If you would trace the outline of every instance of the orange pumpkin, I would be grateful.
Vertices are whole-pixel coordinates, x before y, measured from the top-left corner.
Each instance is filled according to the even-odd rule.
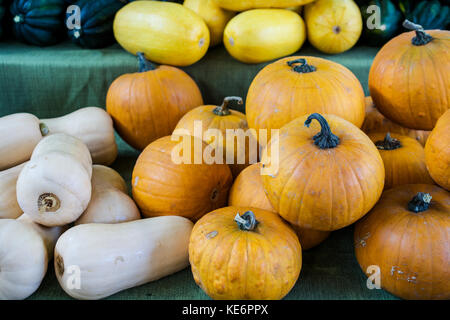
[[[260,170],[260,163],[250,165],[250,166],[243,170],[236,179],[231,189],[228,203],[230,206],[245,207],[253,207],[262,209],[267,211],[276,212],[268,199],[263,187]],[[296,232],[303,250],[307,250],[320,244],[330,235],[331,232],[300,228],[294,225],[291,225]]]
[[[432,30],[426,32],[417,25],[406,23],[405,27],[416,28],[415,32],[404,33],[391,40],[380,50],[375,58],[369,74],[369,87],[371,95],[379,111],[389,119],[407,128],[425,130],[432,130],[438,119],[450,106],[450,61],[449,57],[450,53],[450,31]]]
[[[435,127],[431,133],[425,147],[425,154],[427,167],[431,176],[436,183],[450,192],[450,110],[447,110],[438,121]]]
[[[351,122],[360,128],[363,123],[365,111],[364,93],[360,83],[351,71],[339,64],[322,58],[295,56],[281,59],[267,66],[259,72],[251,84],[246,101],[246,114],[249,127],[257,130],[262,129],[278,129],[297,117],[316,112],[337,115]],[[265,141],[260,141],[261,145],[265,146]],[[270,141],[270,131],[267,135]]]
[[[180,142],[172,141],[172,137],[168,136],[159,139],[148,145],[138,158],[132,174],[132,192],[134,200],[141,210],[143,216],[148,217],[167,215],[179,215],[195,221],[205,214],[215,209],[225,206],[227,202],[229,189],[232,183],[231,171],[226,164],[206,164],[202,159],[206,144],[198,138],[186,137]],[[200,159],[201,164],[195,159]]]
[[[297,119],[284,126],[280,131],[278,139],[274,138],[265,149],[262,156],[262,163],[271,167],[277,166],[279,171],[275,174],[262,176],[263,184],[271,203],[276,211],[285,219],[291,223],[304,228],[326,231],[332,231],[348,226],[363,216],[375,205],[383,190],[385,176],[383,162],[378,150],[369,138],[357,127],[345,120],[333,115],[321,115],[316,113],[309,116],[305,116]],[[273,152],[279,152],[279,160],[275,163],[269,163]],[[274,151],[272,145],[279,143],[279,148]]]
[[[397,296],[407,299],[450,299],[450,250],[449,241],[450,219],[450,193],[436,186],[415,184],[400,186],[385,192],[378,203],[367,216],[356,224],[354,237],[356,257],[363,271],[369,275],[375,272],[368,267],[377,265],[380,269],[381,287]]]
[[[408,136],[417,140],[424,146],[427,139],[431,131],[416,130],[403,127],[393,122],[382,115],[377,109],[371,97],[369,96],[365,98],[366,106],[365,120],[361,129],[367,134],[371,133],[380,132],[385,134],[389,132],[398,134]]]
[[[107,93],[106,106],[107,111],[113,119],[115,127],[121,137],[129,144],[135,148],[141,150],[154,140],[171,134],[177,123],[186,112],[198,106],[203,104],[201,93],[195,82],[183,70],[173,67],[163,65],[156,67],[146,60],[142,53],[138,53],[140,66],[138,73],[126,74],[119,77],[112,83]]]
[[[281,299],[290,291],[296,282],[300,273],[302,262],[301,246],[294,232],[277,214],[256,208],[240,207],[226,207],[212,212],[204,216],[194,225],[189,244],[189,258],[195,282],[213,299],[250,300]]]
[[[404,184],[415,184],[419,183],[430,184],[434,184],[428,172],[425,162],[425,152],[421,144],[417,141],[409,137],[396,134],[373,133],[368,136],[375,144],[383,160],[385,171],[385,190]]]
[[[221,148],[234,177],[235,177],[246,167],[250,164],[258,161],[258,153],[259,147],[257,142],[252,134],[241,138],[245,140],[245,146],[242,148],[243,141],[239,142],[239,138],[229,141],[233,143],[227,143],[226,134],[228,130],[240,130],[246,135],[248,128],[246,117],[242,112],[231,110],[227,107],[231,101],[236,101],[241,105],[243,102],[241,97],[225,97],[222,106],[207,105],[198,107],[188,112],[178,123],[174,132],[178,132],[198,137],[215,148]],[[213,136],[204,136],[208,129],[216,129],[221,133],[222,139]],[[195,123],[199,125],[198,130],[195,130]]]

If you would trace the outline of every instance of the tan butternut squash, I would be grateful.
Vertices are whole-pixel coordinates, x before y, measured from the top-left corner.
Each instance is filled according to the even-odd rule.
[[[103,109],[96,107],[86,107],[61,117],[50,119],[42,119],[41,122],[48,128],[49,134],[60,133],[65,133],[78,138],[87,146],[91,154],[93,163],[98,164],[110,165],[116,158],[118,152],[114,134],[113,122],[109,114]]]
[[[0,172],[0,219],[5,218],[14,219],[18,217],[22,214],[22,210],[17,202],[16,193],[16,185],[18,177],[25,164],[22,164]]]
[[[18,178],[16,189],[18,203],[22,210],[26,213],[36,222],[48,226],[59,226],[73,222],[82,214],[87,207],[91,197],[92,160],[88,149],[85,144],[76,138],[62,133],[50,135],[42,140],[36,147],[29,162],[25,165]]]
[[[134,201],[128,196],[126,183],[119,173],[112,169],[101,165],[94,165],[92,176],[92,194],[90,203],[85,211],[75,223],[76,225],[90,223],[117,223],[136,220],[140,219],[140,213]]]

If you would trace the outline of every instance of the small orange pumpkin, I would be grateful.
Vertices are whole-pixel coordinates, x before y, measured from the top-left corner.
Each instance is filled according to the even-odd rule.
[[[167,215],[179,215],[195,221],[208,212],[226,205],[228,197],[228,192],[232,183],[231,172],[227,164],[217,164],[195,163],[196,159],[201,159],[206,146],[204,142],[197,138],[191,137],[187,140],[189,145],[185,144],[184,140],[180,142],[172,141],[172,137],[168,136],[159,139],[148,145],[138,158],[132,174],[132,192],[134,200],[141,210],[142,216],[149,217]],[[184,158],[174,161],[174,154]]]
[[[383,160],[385,171],[385,190],[404,184],[415,184],[419,183],[430,184],[434,184],[428,172],[425,161],[425,152],[421,144],[412,138],[396,134],[373,133],[368,136],[375,144]]]
[[[139,72],[120,76],[111,85],[108,91],[106,101],[106,109],[113,119],[115,127],[121,137],[129,144],[135,148],[141,150],[154,140],[171,134],[177,123],[184,114],[195,107],[203,105],[203,100],[199,88],[189,75],[180,69],[170,66],[161,65],[156,67],[146,60],[142,53],[138,53],[139,61]]]
[[[227,207],[211,212],[204,216],[195,224],[190,238],[189,249],[189,258],[195,282],[213,299],[242,300],[273,300],[283,298],[292,288],[296,282],[300,273],[302,262],[301,246],[295,233],[277,214],[256,208],[240,207]]]
[[[231,206],[244,207],[253,207],[262,209],[267,211],[276,212],[273,208],[263,188],[260,170],[260,162],[249,166],[242,171],[236,179],[230,191],[229,200],[228,204]],[[316,246],[323,242],[330,234],[331,232],[300,228],[294,225],[291,225],[296,232],[303,250],[307,250]]]
[[[417,140],[424,146],[429,135],[431,131],[416,130],[403,127],[393,122],[382,115],[377,109],[374,103],[372,98],[369,96],[365,98],[366,108],[365,119],[362,127],[361,128],[366,134],[380,132],[385,134],[389,132],[398,134],[408,136]]]
[[[246,114],[249,127],[256,130],[263,129],[278,129],[295,118],[316,112],[337,115],[351,122],[360,128],[363,123],[365,114],[364,92],[361,84],[351,71],[339,64],[325,59],[314,57],[295,56],[281,59],[267,66],[259,72],[251,84],[248,93],[246,103]],[[269,131],[267,135],[269,141],[271,136]],[[261,146],[265,145],[264,141],[260,141]]]
[[[450,193],[436,186],[416,184],[399,186],[384,192],[378,204],[373,208],[369,214],[356,224],[354,237],[356,257],[363,271],[369,275],[374,272],[368,266],[378,266],[380,270],[381,287],[395,295],[405,299],[450,299],[450,250],[449,241],[450,219]]]
[[[432,130],[440,116],[450,107],[450,58],[450,31],[436,30],[425,31],[419,26],[408,21],[403,25],[416,31],[404,33],[389,41],[378,53],[375,58],[369,74],[369,87],[371,95],[379,111],[389,119],[407,128],[425,130]]]
[[[262,176],[263,184],[271,203],[276,211],[285,219],[291,223],[304,228],[326,231],[332,231],[348,226],[363,216],[375,205],[383,190],[385,176],[382,158],[372,141],[359,129],[348,121],[333,115],[321,115],[316,113],[309,116],[301,117],[284,126],[280,131],[278,139],[274,138],[263,151],[262,160],[263,164],[271,167],[275,165],[279,168],[276,174]],[[279,159],[277,163],[269,163],[273,152],[279,152]],[[279,150],[272,151],[272,145],[279,143]]]
[[[447,110],[439,119],[435,127],[431,133],[425,147],[425,154],[427,167],[431,176],[435,182],[445,189],[450,191],[450,110]]]
[[[206,143],[218,148],[222,148],[224,157],[226,158],[234,178],[246,167],[250,164],[258,161],[258,153],[259,147],[257,142],[252,134],[248,134],[245,138],[245,149],[238,144],[240,139],[233,139],[233,143],[227,146],[226,134],[227,130],[237,130],[241,129],[243,133],[247,134],[248,126],[246,116],[242,113],[228,108],[229,102],[236,101],[241,105],[243,102],[241,97],[225,97],[222,106],[206,105],[195,108],[184,115],[177,125],[174,132],[185,132],[180,130],[186,130],[185,134],[192,135],[204,140]],[[219,130],[223,138],[216,141],[216,136],[211,136],[206,138],[204,135],[210,129],[214,129]],[[195,130],[195,123],[198,123],[201,130]]]

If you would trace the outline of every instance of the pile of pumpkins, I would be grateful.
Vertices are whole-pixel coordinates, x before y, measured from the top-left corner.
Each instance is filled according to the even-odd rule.
[[[190,265],[195,282],[213,299],[282,299],[297,282],[302,266],[302,251],[322,243],[331,232],[356,223],[354,241],[356,257],[363,271],[369,275],[370,266],[380,266],[382,288],[405,299],[450,299],[449,263],[450,193],[450,70],[449,31],[427,31],[406,21],[405,26],[416,30],[399,35],[380,50],[370,71],[369,84],[371,97],[365,97],[360,83],[350,70],[332,61],[308,56],[283,58],[263,68],[251,83],[246,101],[246,115],[229,108],[232,103],[244,103],[240,97],[227,96],[221,106],[205,105],[197,85],[184,71],[172,66],[155,66],[139,51],[139,72],[120,76],[111,84],[106,99],[106,109],[85,108],[61,118],[40,120],[29,114],[17,114],[0,118],[0,191],[0,216],[0,236],[0,298],[26,298],[38,288],[53,254],[56,276],[62,288],[71,296],[80,299],[100,299],[125,289],[158,279]],[[128,197],[122,178],[108,167],[117,155],[113,127],[128,144],[142,151],[132,172],[132,199]],[[195,122],[200,123],[202,130],[215,129],[224,134],[230,129],[252,129],[244,149],[197,134]],[[244,161],[231,163],[199,161],[212,147],[237,161],[239,151],[244,153]],[[188,161],[175,163],[173,155],[187,155]],[[279,169],[270,174],[260,174],[275,164]],[[262,129],[270,130],[270,140],[263,139]],[[261,147],[255,150],[250,147],[256,140]],[[79,283],[73,280],[78,269]],[[253,164],[254,151],[259,162]]]

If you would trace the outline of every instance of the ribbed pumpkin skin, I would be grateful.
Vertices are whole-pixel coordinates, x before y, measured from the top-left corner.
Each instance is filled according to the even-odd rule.
[[[358,7],[353,0],[317,0],[305,7],[305,17],[308,33],[308,39],[311,44],[319,50],[325,53],[332,54],[341,53],[348,50],[354,46],[360,37],[362,30],[362,19],[360,11]]]
[[[228,23],[225,29],[223,42],[228,52],[236,59],[245,63],[259,63],[279,58],[296,52],[300,49],[304,42],[306,37],[305,25],[302,18],[296,13],[290,10],[278,9],[254,9],[239,14]]]
[[[276,213],[267,196],[263,188],[260,170],[260,163],[251,165],[242,171],[239,176],[235,180],[231,189],[228,202],[229,206],[242,207],[253,207]],[[299,228],[299,227],[292,225],[291,226],[296,232],[301,244],[302,250],[307,250],[316,246],[323,242],[330,234],[330,232]]]
[[[223,135],[223,143],[222,147],[225,160],[227,154],[230,159],[234,159],[233,164],[229,164],[233,177],[237,177],[240,172],[250,164],[251,154],[257,162],[259,147],[252,134],[246,139],[245,150],[245,164],[238,164],[238,150],[237,142],[235,141],[234,147],[230,146],[227,147],[226,138],[226,131],[234,129],[243,129],[245,133],[248,129],[248,126],[246,118],[244,114],[238,111],[232,110],[228,110],[232,113],[229,115],[221,116],[214,114],[214,110],[218,106],[210,105],[206,105],[195,108],[184,115],[178,123],[174,131],[181,130],[183,129],[188,131],[190,135],[194,136],[195,133],[194,128],[195,121],[201,121],[202,134],[206,133],[207,130],[212,129],[218,129]],[[217,145],[213,138],[204,141],[208,144]],[[253,153],[251,153],[249,142],[256,146]],[[199,136],[197,137],[203,140],[204,137]]]
[[[210,47],[217,45],[222,43],[223,35],[224,30],[227,24],[230,20],[235,14],[235,12],[230,11],[220,8],[217,4],[215,0],[185,0],[183,4],[186,7],[192,10],[202,17],[206,23],[209,29],[210,33]]]
[[[392,150],[384,150],[378,149],[383,160],[385,171],[385,190],[401,185],[408,184],[434,184],[428,172],[425,162],[425,152],[423,146],[417,141],[409,137],[396,134],[391,134],[391,137],[400,141],[402,147]],[[373,133],[368,135],[371,140],[375,143],[384,139],[387,134],[381,133]]]
[[[298,118],[282,128],[279,135],[279,169],[276,175],[262,175],[263,185],[271,203],[276,211],[285,219],[291,223],[304,228],[326,231],[332,231],[348,226],[363,216],[375,205],[383,190],[385,174],[382,159],[378,151],[370,139],[359,129],[347,121],[333,115],[323,115],[328,122],[333,133],[340,138],[340,143],[337,147],[329,149],[321,149],[314,144],[313,136],[320,132],[320,126],[316,120],[312,122],[310,128],[304,126],[307,116]],[[262,153],[262,162],[266,163],[266,159],[270,159],[272,150],[270,142]]]
[[[425,154],[427,167],[431,176],[435,182],[445,189],[450,191],[450,110],[448,110],[440,117],[435,127],[431,133],[425,147]]]
[[[380,267],[381,284],[382,288],[403,299],[450,299],[450,267],[449,263],[450,249],[448,239],[450,228],[450,194],[444,190],[434,185],[403,185],[385,192],[378,203],[369,214],[356,224],[354,238],[356,257],[364,273],[370,265],[376,265]],[[419,192],[429,193],[432,197],[431,204],[428,210],[418,213],[411,212],[407,208],[408,202]]]
[[[259,72],[250,86],[246,101],[246,114],[249,127],[256,130],[262,129],[278,129],[298,117],[314,112],[338,115],[359,127],[363,124],[365,112],[364,92],[360,83],[351,71],[339,64],[321,58],[300,56],[294,56],[281,59],[267,66]],[[307,73],[297,73],[286,63],[301,58],[306,59],[308,64],[316,67],[318,71]],[[270,137],[270,130],[267,135]],[[265,144],[260,140],[261,145]]]
[[[177,164],[173,162],[171,157],[172,149],[177,146],[179,142],[171,141],[171,137],[167,136],[159,139],[150,144],[140,155],[133,170],[132,179],[132,194],[144,217],[149,217],[167,215],[179,215],[195,221],[205,214],[215,209],[225,206],[227,202],[229,189],[232,183],[231,171],[226,164],[194,164],[193,159],[191,164]],[[199,139],[191,137],[191,156],[201,156],[206,144]],[[194,139],[201,145],[200,150],[194,150]]]
[[[292,288],[297,280],[300,273],[302,262],[301,246],[294,232],[277,214],[256,208],[242,207],[226,207],[207,214],[194,225],[189,244],[189,257],[194,278],[197,284],[213,299],[246,300],[275,300],[283,298]],[[239,229],[234,219],[237,213],[241,214],[250,210],[255,214],[258,224],[254,231],[244,231]]]
[[[117,13],[114,22],[114,34],[119,44],[126,50],[134,54],[138,52],[144,52],[146,57],[150,60],[162,64],[167,64],[177,66],[188,66],[198,61],[204,56],[208,49],[210,41],[210,37],[208,27],[201,17],[191,10],[179,4],[166,2],[152,1],[136,1],[128,4]]]
[[[68,30],[68,34],[72,41],[78,45],[88,48],[102,48],[111,45],[115,42],[113,31],[113,21],[116,13],[120,9],[127,3],[123,0],[98,0],[94,1],[90,0],[79,0],[74,4],[80,7],[80,17],[81,29],[76,28]],[[66,19],[70,17],[73,13],[66,13]]]
[[[215,0],[218,5],[223,8],[233,11],[243,11],[251,9],[260,8],[285,8],[298,6],[306,4],[311,2],[315,0]]]
[[[364,122],[361,128],[366,134],[379,132],[385,134],[389,132],[392,133],[396,133],[401,135],[408,136],[420,142],[424,146],[431,131],[415,130],[406,128],[393,122],[382,115],[377,109],[371,97],[369,96],[365,98],[366,104],[366,113],[365,117]]]
[[[369,89],[374,102],[380,112],[389,119],[407,128],[425,130],[432,130],[438,119],[450,106],[450,65],[449,57],[450,53],[450,31],[431,30],[433,31],[425,31],[435,39],[423,46],[416,46],[411,43],[413,37],[415,37],[415,32],[403,33],[390,41],[377,53],[369,74]]]
[[[113,119],[115,127],[121,137],[134,148],[142,150],[150,143],[158,138],[171,134],[177,123],[185,113],[194,108],[203,104],[201,93],[195,82],[183,71],[174,67],[161,65],[154,70],[140,73],[125,74],[116,79],[111,85],[107,93],[106,106],[107,111]]]
[[[54,44],[60,41],[64,36],[64,31],[63,16],[67,6],[63,0],[14,0],[10,9],[13,19],[13,31],[16,38],[22,41],[39,46],[45,46]]]

